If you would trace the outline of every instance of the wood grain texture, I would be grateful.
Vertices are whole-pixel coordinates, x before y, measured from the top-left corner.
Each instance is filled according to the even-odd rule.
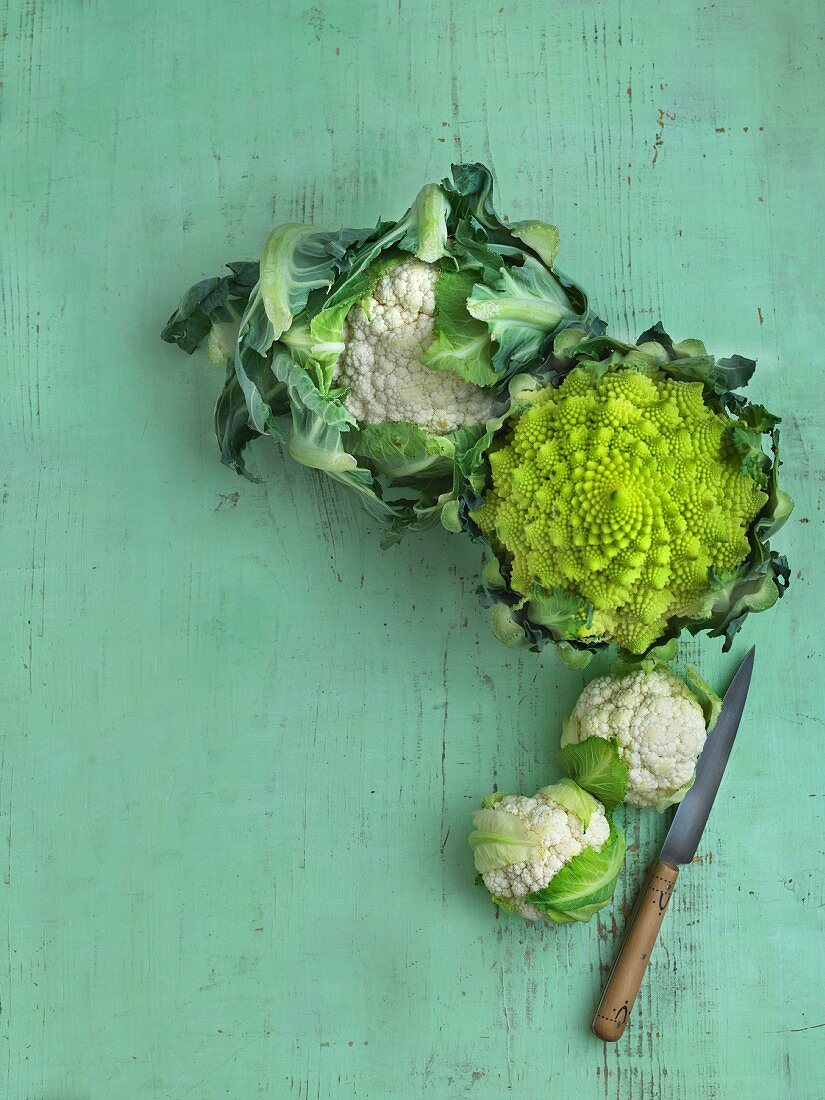
[[[610,1042],[618,1041],[623,1035],[651,958],[679,873],[678,866],[666,863],[657,858],[654,862],[625,927],[622,943],[590,1026],[597,1037]]]
[[[0,1093],[10,1100],[563,1096],[612,1100],[722,1100],[733,1095],[813,1100],[825,1095],[825,1005],[822,992],[823,892],[821,558],[822,441],[823,7],[815,0],[714,3],[492,4],[437,0],[318,4],[1,0],[0,176],[2,180],[3,524],[0,809],[3,833]],[[596,308],[627,336],[663,317],[676,336],[701,336],[717,354],[737,350],[761,359],[752,395],[784,413],[784,474],[798,506],[782,538],[797,575],[784,604],[747,624],[758,658],[750,706],[696,865],[685,870],[626,1035],[615,1047],[598,1043],[588,1029],[625,912],[666,827],[656,814],[624,814],[631,851],[614,907],[587,927],[534,928],[496,915],[476,888],[466,838],[471,810],[491,787],[527,791],[554,778],[557,726],[585,680],[548,656],[514,656],[495,643],[474,597],[478,554],[461,540],[434,532],[382,555],[375,528],[346,494],[261,444],[252,460],[265,482],[247,485],[218,464],[210,424],[219,379],[158,341],[159,329],[184,287],[230,260],[253,257],[274,220],[359,224],[402,211],[420,182],[440,177],[454,158],[484,158],[495,170],[505,212],[555,220],[562,229],[561,266],[593,290]],[[690,641],[683,652],[720,685],[746,648]]]

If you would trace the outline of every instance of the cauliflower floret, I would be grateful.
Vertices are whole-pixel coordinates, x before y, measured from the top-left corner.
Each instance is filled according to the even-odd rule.
[[[377,282],[366,310],[360,305],[353,307],[346,320],[344,334],[345,348],[336,365],[333,382],[349,391],[345,400],[346,408],[361,425],[411,422],[436,435],[447,434],[458,429],[482,423],[491,415],[494,399],[489,392],[464,380],[450,371],[430,370],[419,361],[433,340],[438,269],[416,258],[393,265]]]
[[[490,871],[482,875],[483,884],[495,898],[511,904],[517,913],[528,920],[549,920],[546,916],[532,904],[524,900],[527,896],[545,887],[562,868],[587,847],[600,851],[610,835],[610,826],[601,803],[597,803],[586,830],[577,816],[539,793],[535,797],[505,796],[496,802],[495,810],[512,814],[523,822],[528,829],[541,839],[534,858]]]
[[[661,809],[674,802],[692,780],[698,757],[705,743],[707,732],[702,707],[681,678],[666,668],[658,668],[648,673],[639,671],[618,677],[604,676],[594,679],[584,689],[566,726],[563,743],[579,743],[592,736],[616,740],[619,754],[629,768],[628,785],[625,801],[637,807],[653,807]]]

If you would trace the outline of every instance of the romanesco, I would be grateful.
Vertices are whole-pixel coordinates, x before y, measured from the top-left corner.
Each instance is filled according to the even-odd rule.
[[[702,382],[674,380],[651,365],[638,369],[607,369],[603,374],[576,366],[558,388],[544,388],[514,422],[502,445],[490,453],[492,484],[472,519],[511,563],[511,589],[529,600],[538,588],[548,593],[557,588],[577,595],[584,605],[568,638],[585,641],[614,640],[635,654],[645,651],[665,632],[669,620],[694,614],[707,591],[711,571],[723,575],[737,568],[749,553],[747,531],[767,499],[762,476],[746,474],[730,433],[731,420],[705,404]]]

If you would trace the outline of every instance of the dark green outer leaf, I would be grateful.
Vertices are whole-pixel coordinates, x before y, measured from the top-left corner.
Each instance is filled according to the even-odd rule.
[[[450,198],[454,222],[473,219],[484,229],[494,232],[507,229],[496,213],[492,201],[493,182],[491,173],[484,165],[477,163],[451,165],[452,179],[446,178],[442,181],[442,186]]]
[[[248,408],[245,397],[234,371],[230,368],[222,391],[216,403],[214,417],[215,429],[221,453],[221,461],[239,474],[253,481],[260,480],[248,471],[243,457],[246,446],[261,434],[250,425]],[[273,377],[268,395],[272,417],[285,415],[288,411],[285,387]],[[277,440],[281,433],[271,419],[267,433]]]
[[[208,279],[194,285],[184,295],[177,309],[171,316],[161,334],[163,341],[176,344],[184,351],[191,355],[208,335],[215,320],[223,320],[222,312],[228,301],[236,302],[243,309],[258,279],[258,263],[237,262],[225,265],[232,271],[230,275]]]
[[[508,224],[498,216],[492,202],[493,183],[491,175],[484,165],[474,164],[452,165],[453,180],[445,179],[442,184],[450,199],[456,224],[452,249],[460,268],[475,267],[479,272],[478,280],[485,286],[494,288],[499,280],[502,266],[521,266],[529,256],[551,273],[564,289],[574,314],[564,320],[538,344],[525,352],[521,345],[500,347],[493,357],[501,386],[517,372],[535,373],[540,370],[551,348],[554,336],[572,323],[579,324],[588,332],[597,333],[604,330],[604,323],[590,310],[587,296],[583,289],[553,266],[548,268],[540,254],[515,235]],[[498,262],[491,262],[490,256],[498,256]]]
[[[257,284],[259,268],[257,261],[226,264],[232,274],[202,281],[189,289],[162,332],[162,338],[190,354],[205,340],[214,326],[244,311]],[[221,393],[215,405],[215,428],[223,462],[251,480],[255,480],[246,467],[243,457],[244,448],[261,433],[251,422],[249,407],[234,367],[230,367]],[[289,413],[285,387],[274,378],[265,359],[246,349],[245,356],[246,367],[254,377],[266,409],[265,418],[270,424],[268,432],[276,438],[281,436],[271,419]]]

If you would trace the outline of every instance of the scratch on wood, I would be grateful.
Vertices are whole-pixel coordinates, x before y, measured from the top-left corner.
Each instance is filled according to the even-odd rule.
[[[677,116],[661,108],[657,111],[658,116],[657,121],[658,131],[655,136],[653,144],[653,149],[652,164],[656,164],[661,149],[664,143],[664,134],[665,120],[675,121]]]

